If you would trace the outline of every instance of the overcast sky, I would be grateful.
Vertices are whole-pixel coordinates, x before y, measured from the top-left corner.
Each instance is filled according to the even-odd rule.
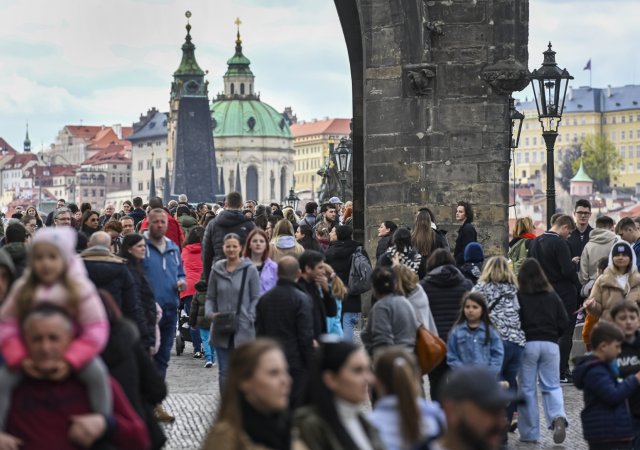
[[[199,66],[208,71],[210,95],[221,91],[225,62],[234,53],[235,17],[241,17],[245,55],[250,59],[262,99],[279,110],[290,105],[302,120],[326,116],[345,117],[351,116],[349,68],[345,44],[332,0],[82,0],[0,0],[0,135],[18,149],[22,148],[25,121],[29,121],[33,149],[49,145],[64,124],[130,124],[152,105],[167,111],[172,74],[179,65],[185,32],[185,9],[192,11],[192,34]],[[593,86],[622,85],[640,81],[640,64],[637,57],[640,29],[636,24],[640,11],[640,2],[632,0],[531,0],[529,69],[539,66],[548,40],[553,41],[559,63],[576,77],[575,86],[588,85],[589,73],[581,69],[592,58]]]

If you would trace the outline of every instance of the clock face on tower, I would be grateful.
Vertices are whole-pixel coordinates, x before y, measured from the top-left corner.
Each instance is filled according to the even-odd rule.
[[[186,87],[187,92],[191,93],[195,93],[197,92],[199,87],[199,83],[193,80],[189,80],[191,81],[187,82],[185,87]]]

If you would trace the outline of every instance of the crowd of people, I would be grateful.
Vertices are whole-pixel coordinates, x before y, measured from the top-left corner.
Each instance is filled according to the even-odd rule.
[[[473,206],[461,200],[454,208],[459,225],[452,250],[431,209],[419,208],[410,227],[388,219],[379,225],[374,257],[368,255],[365,244],[353,238],[352,205],[334,197],[323,205],[309,201],[302,212],[277,204],[259,205],[232,191],[222,205],[190,204],[184,194],[164,205],[160,198],[135,198],[118,212],[108,203],[101,211],[60,201],[46,218],[33,207],[15,210],[2,229],[0,256],[0,450],[39,449],[56,442],[60,448],[162,449],[167,439],[159,423],[175,419],[161,404],[167,395],[166,377],[177,333],[186,328],[194,358],[202,360],[203,369],[217,368],[221,402],[203,446],[207,449],[284,449],[441,450],[508,448],[509,432],[525,443],[542,439],[537,391],[541,391],[545,425],[555,443],[564,442],[568,423],[561,383],[571,383],[584,392],[583,433],[591,449],[640,448],[640,313],[639,222],[598,217],[592,230],[590,203],[577,201],[573,216],[557,213],[546,233],[537,233],[530,218],[518,219],[507,256],[486,257],[475,228]],[[583,323],[583,337],[590,353],[570,362],[575,324]],[[425,368],[420,345],[428,341],[431,364]],[[424,392],[423,377],[428,375],[430,393]],[[362,406],[371,402],[371,411],[366,415]]]

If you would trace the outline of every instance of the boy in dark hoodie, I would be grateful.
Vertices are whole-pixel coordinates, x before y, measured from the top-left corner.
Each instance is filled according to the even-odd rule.
[[[482,245],[476,242],[471,242],[464,248],[464,264],[459,267],[464,276],[476,285],[481,274],[485,258]]]
[[[623,301],[615,304],[611,311],[611,316],[613,321],[622,331],[624,335],[624,340],[621,347],[621,352],[617,359],[617,364],[621,377],[637,374],[640,370],[640,324],[640,309],[635,302],[627,301]],[[631,413],[634,432],[634,436],[633,449],[640,448],[640,389],[635,391],[629,398],[629,404]]]
[[[601,450],[631,449],[634,434],[632,420],[629,410],[627,400],[638,388],[640,380],[640,371],[628,376],[621,382],[617,381],[618,369],[611,364],[620,354],[624,334],[618,327],[608,322],[602,321],[592,330],[591,339],[592,354],[587,356],[579,362],[573,373],[575,386],[579,389],[584,391],[584,399],[585,405],[581,413],[583,436],[588,443],[590,450]]]

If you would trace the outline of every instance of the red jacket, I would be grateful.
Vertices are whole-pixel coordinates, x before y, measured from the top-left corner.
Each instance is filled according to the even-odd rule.
[[[200,280],[203,266],[202,257],[202,248],[200,243],[186,245],[182,250],[182,257],[183,265],[186,276],[187,288],[180,294],[180,298],[182,298],[195,295],[196,291],[195,286],[196,282]]]
[[[71,443],[68,438],[71,416],[92,413],[85,385],[75,378],[70,378],[62,382],[34,380],[27,378],[14,390],[9,413],[6,432],[22,440],[21,450],[77,450],[79,447]],[[135,412],[117,382],[111,380],[113,399],[113,417],[117,425],[108,440],[117,448],[123,450],[143,450],[149,448],[150,442],[145,425]]]
[[[182,247],[182,243],[184,239],[184,234],[180,226],[178,221],[169,213],[165,211],[168,218],[168,224],[167,228],[166,237],[170,239],[180,247]],[[145,217],[142,222],[140,226],[140,233],[149,228],[148,227],[148,219],[149,218]]]

